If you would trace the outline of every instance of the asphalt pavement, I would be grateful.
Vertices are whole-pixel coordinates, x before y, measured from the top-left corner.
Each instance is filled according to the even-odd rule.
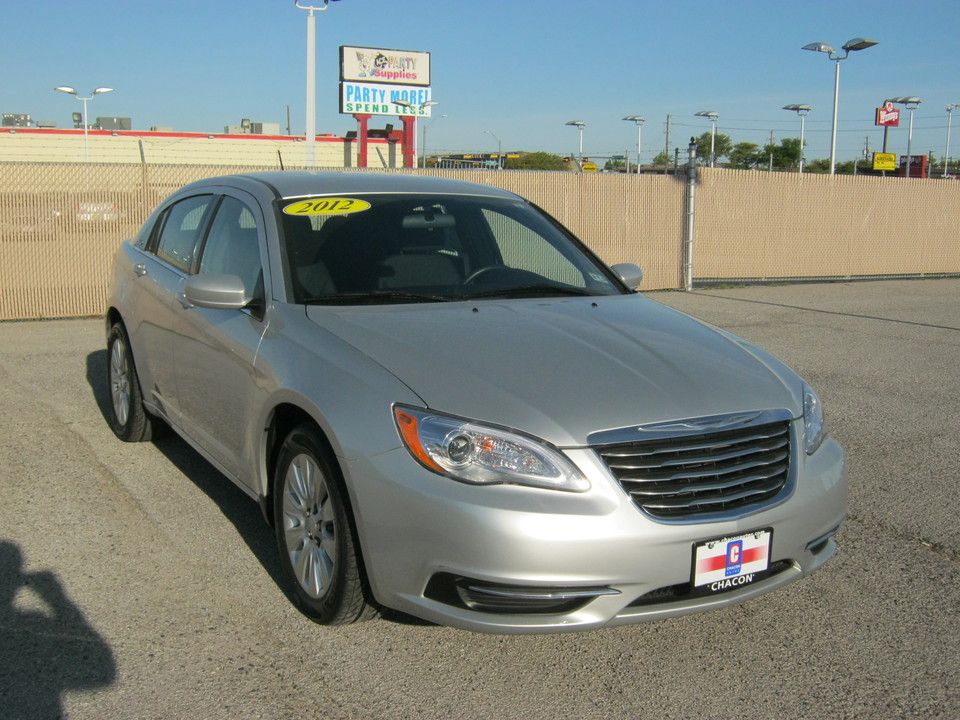
[[[850,517],[839,537],[839,554],[820,572],[775,594],[721,612],[589,633],[535,636],[482,635],[426,624],[398,614],[338,630],[315,625],[298,614],[281,591],[273,539],[255,504],[174,436],[135,446],[116,441],[104,419],[107,400],[105,337],[100,319],[0,323],[0,719],[13,720],[312,718],[400,719],[679,718],[960,718],[960,412],[960,279],[751,287],[651,294],[652,298],[749,339],[785,360],[811,382],[823,398],[831,431],[849,452]]]

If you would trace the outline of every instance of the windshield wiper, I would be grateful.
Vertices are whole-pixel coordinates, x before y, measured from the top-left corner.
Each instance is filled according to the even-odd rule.
[[[437,302],[449,302],[460,298],[454,298],[435,295],[390,290],[373,291],[333,294],[305,297],[304,302],[308,304],[353,305]]]
[[[488,297],[502,297],[506,298],[519,297],[577,296],[581,297],[593,295],[588,290],[573,287],[544,283],[500,288],[464,295],[464,299],[474,299]]]

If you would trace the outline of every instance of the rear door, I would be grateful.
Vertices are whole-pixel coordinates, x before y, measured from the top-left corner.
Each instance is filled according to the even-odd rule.
[[[172,422],[179,425],[179,405],[177,399],[174,349],[180,305],[178,299],[184,279],[193,266],[195,255],[216,197],[210,194],[202,194],[181,199],[172,204],[161,213],[144,251],[138,257],[134,267],[136,287],[136,306],[132,315],[136,321],[127,324],[145,398],[151,405],[158,406]]]

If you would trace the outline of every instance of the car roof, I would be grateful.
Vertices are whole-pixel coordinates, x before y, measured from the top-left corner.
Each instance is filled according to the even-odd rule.
[[[455,194],[506,198],[516,200],[519,196],[508,191],[482,184],[429,175],[376,172],[357,172],[270,171],[209,178],[192,183],[181,189],[180,193],[217,185],[234,187],[260,193],[266,188],[276,196],[284,198],[331,194],[378,193]]]

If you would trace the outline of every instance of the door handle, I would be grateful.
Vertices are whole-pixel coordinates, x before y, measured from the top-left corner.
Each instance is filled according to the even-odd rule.
[[[142,277],[148,274],[148,272],[145,264],[141,263],[134,266],[134,271],[137,276]]]

